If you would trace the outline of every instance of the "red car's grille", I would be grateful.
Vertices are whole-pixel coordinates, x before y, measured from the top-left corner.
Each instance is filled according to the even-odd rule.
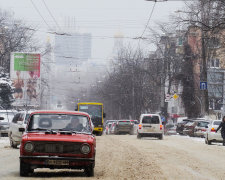
[[[57,142],[38,142],[34,143],[35,147],[34,148],[34,152],[41,153],[68,153],[77,154],[81,154],[80,149],[81,143],[73,143]]]

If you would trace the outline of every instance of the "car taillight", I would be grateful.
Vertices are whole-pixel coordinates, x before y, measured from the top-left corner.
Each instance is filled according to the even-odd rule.
[[[160,130],[164,129],[163,128],[163,125],[160,125]]]
[[[203,132],[207,131],[205,130],[207,129],[202,129]]]
[[[142,124],[139,124],[139,129],[142,129]]]
[[[216,132],[215,128],[211,128],[211,132]]]

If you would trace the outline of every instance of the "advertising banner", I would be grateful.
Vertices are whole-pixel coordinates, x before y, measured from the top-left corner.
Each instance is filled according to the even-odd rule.
[[[15,53],[11,53],[10,70],[10,77],[13,82],[14,89],[14,93],[13,95],[15,99],[14,106],[33,106],[35,107],[40,105],[40,86],[41,82],[40,75],[40,54],[36,53],[35,53],[13,52]]]

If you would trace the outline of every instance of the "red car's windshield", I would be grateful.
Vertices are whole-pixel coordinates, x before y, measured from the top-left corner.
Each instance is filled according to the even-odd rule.
[[[28,131],[43,131],[50,130],[63,131],[80,132],[91,133],[91,129],[88,117],[86,116],[81,115],[55,114],[35,114],[31,116],[28,127]]]

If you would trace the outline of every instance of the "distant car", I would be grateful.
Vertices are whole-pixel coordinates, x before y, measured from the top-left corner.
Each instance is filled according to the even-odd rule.
[[[3,119],[4,122],[9,122],[10,123],[17,112],[18,111],[12,110],[0,110],[0,117],[4,117],[4,121]]]
[[[19,132],[19,128],[26,128],[28,118],[31,112],[34,112],[32,111],[21,111],[17,113],[14,117],[11,123],[10,123],[8,135],[9,136],[10,144],[11,147],[16,148],[20,143],[22,138],[22,134],[23,133]]]
[[[10,123],[11,122],[13,118],[16,113],[16,111],[8,110],[0,110],[0,117],[4,118],[0,121],[0,136],[8,136],[8,134]]]
[[[0,136],[3,137],[7,137],[8,136],[9,126],[10,123],[8,122],[0,121]]]
[[[191,121],[189,122],[184,125],[183,134],[186,135],[193,137],[194,137],[194,132],[195,126],[196,126],[198,122],[196,121]]]
[[[176,125],[174,124],[166,124],[165,129],[164,133],[165,131],[165,135],[176,135],[177,134],[176,129]]]
[[[182,119],[182,121],[177,123],[176,132],[180,134],[180,135],[184,135],[184,132],[183,132],[185,124],[189,123],[187,122],[191,122],[194,120],[188,119]]]
[[[138,120],[130,120],[132,124],[133,122],[133,134],[137,135],[135,134],[137,134],[137,130],[139,122]]]
[[[163,127],[161,118],[159,114],[141,114],[140,118],[140,122],[138,126],[137,133],[137,138],[146,137],[156,137],[162,140],[163,138]]]
[[[110,123],[117,121],[115,120],[107,120],[105,121],[103,127],[104,125],[104,129],[106,129],[107,124]]]
[[[194,130],[194,136],[197,137],[205,137],[206,132],[207,130],[207,126],[208,126],[210,122],[208,121],[199,121],[195,127]]]
[[[112,125],[112,123],[111,122],[107,123],[107,124],[105,128],[105,132],[107,136],[108,135],[110,134],[110,129]]]
[[[112,122],[112,124],[109,130],[110,135],[111,134],[115,134],[115,127],[117,122]]]
[[[221,136],[221,128],[216,134],[216,130],[219,126],[222,121],[220,120],[213,120],[213,121],[209,123],[207,127],[208,127],[205,135],[205,143],[209,145],[211,145],[212,142],[223,142],[223,138]]]
[[[26,130],[22,137],[20,149],[20,176],[28,176],[37,168],[64,169],[84,169],[85,174],[88,176],[94,176],[95,159],[96,149],[96,138],[92,135],[91,119],[89,114],[83,112],[73,111],[49,111],[38,111],[32,112],[29,117]],[[20,131],[24,131],[24,128],[20,128]]]
[[[114,134],[131,134],[131,135],[133,134],[133,130],[134,124],[129,120],[118,120],[115,125]]]

